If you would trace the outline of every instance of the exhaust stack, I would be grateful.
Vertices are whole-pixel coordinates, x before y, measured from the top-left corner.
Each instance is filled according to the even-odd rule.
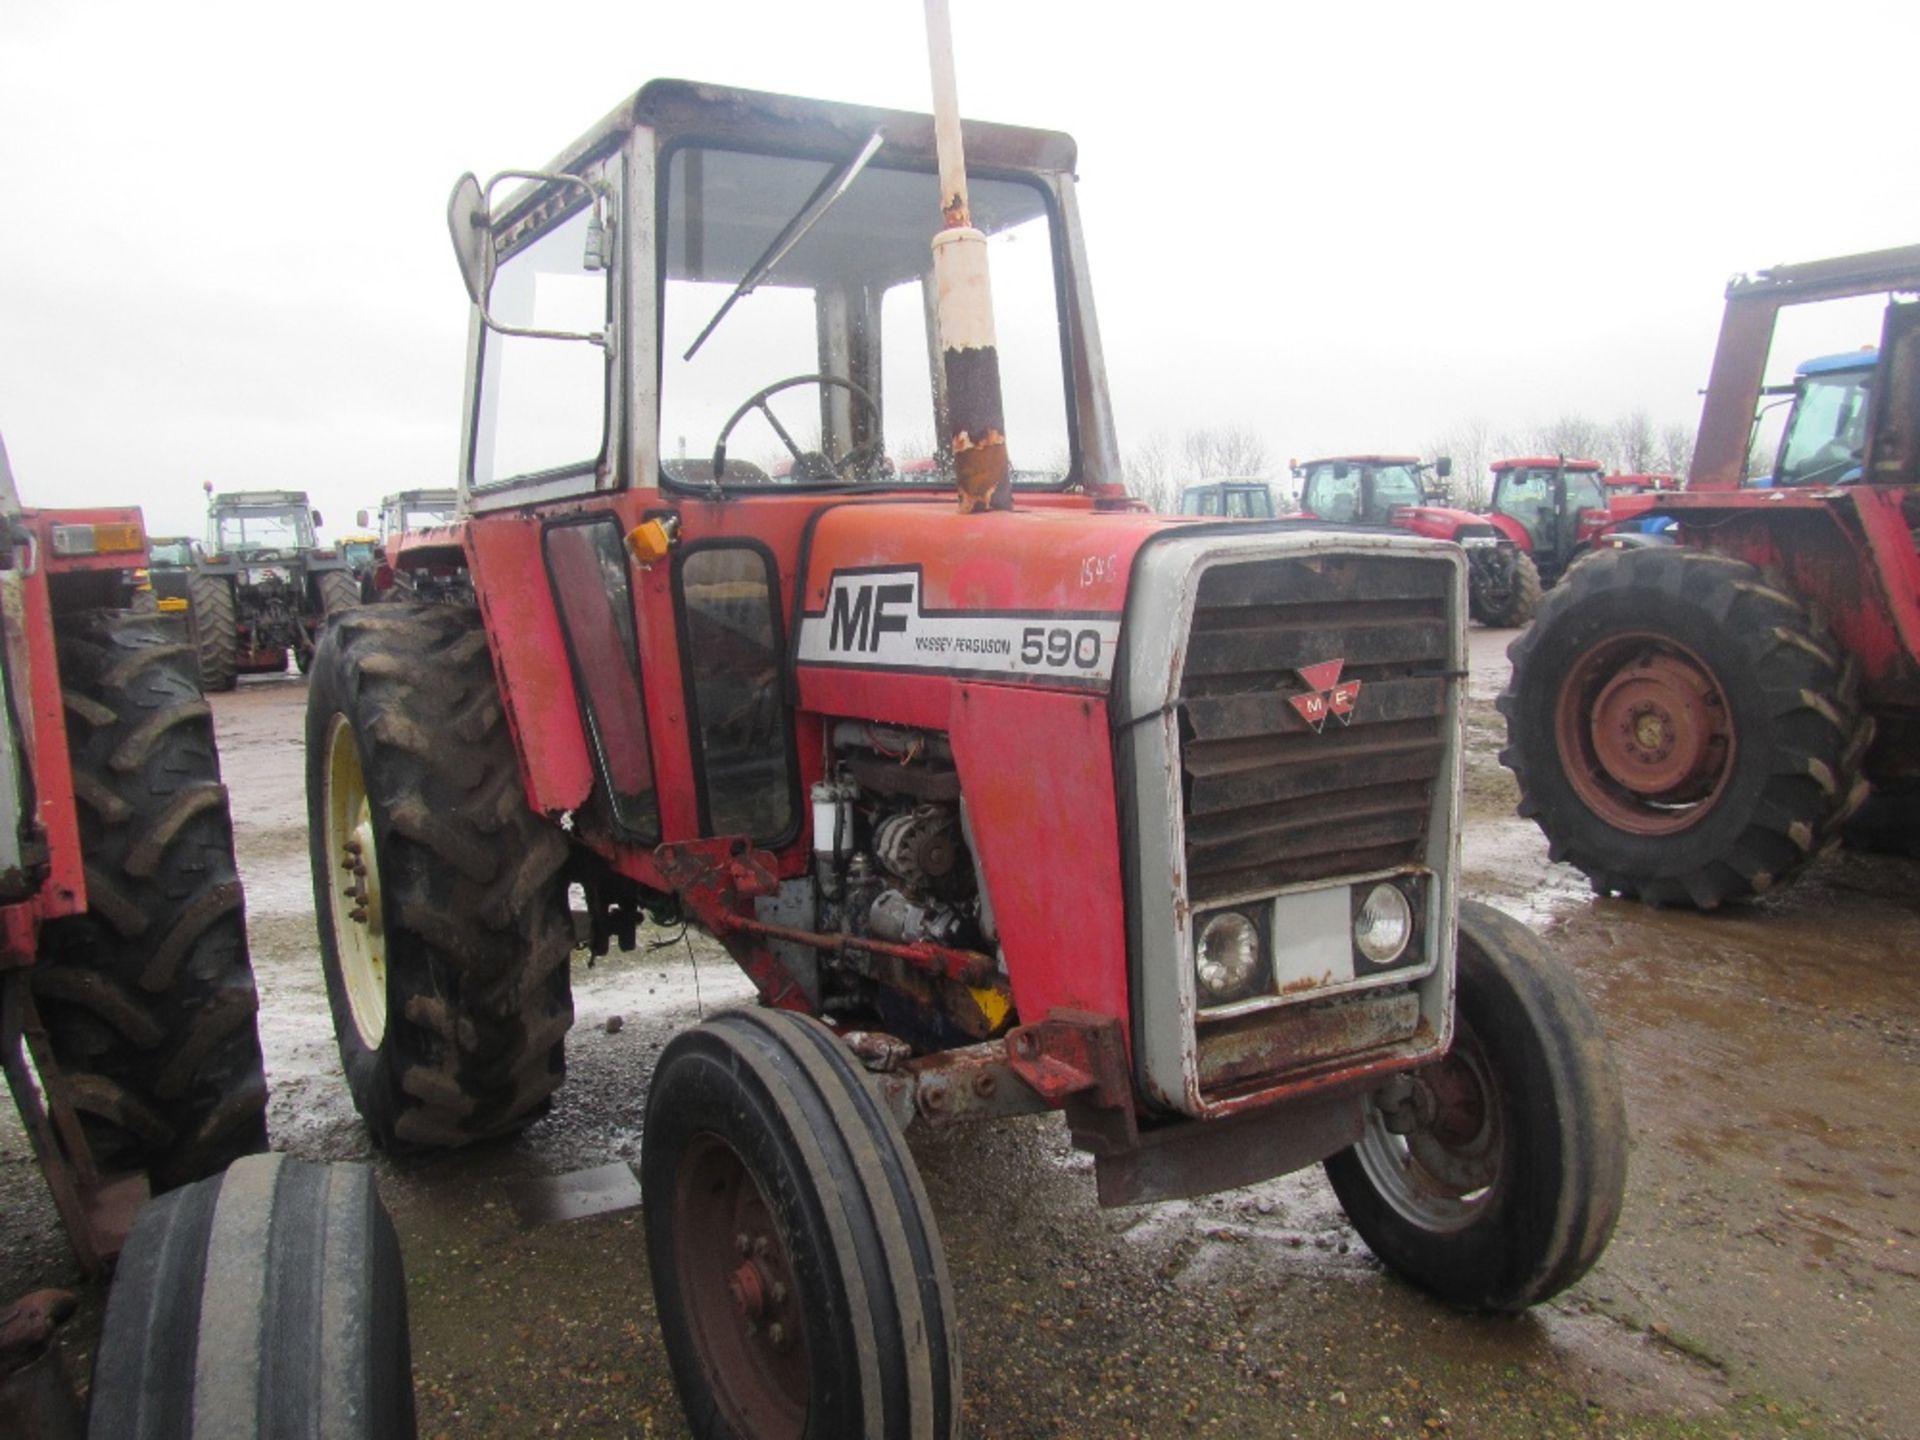
[[[1013,508],[991,299],[986,236],[971,224],[947,0],[925,0],[944,226],[932,241],[937,321],[946,386],[950,446],[962,513]]]

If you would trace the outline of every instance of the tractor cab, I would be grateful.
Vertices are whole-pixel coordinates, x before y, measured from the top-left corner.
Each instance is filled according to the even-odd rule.
[[[1263,479],[1209,481],[1188,485],[1180,494],[1180,513],[1184,515],[1244,519],[1272,519],[1276,514],[1270,485]]]
[[[1427,497],[1424,474],[1428,467],[1415,456],[1395,455],[1370,455],[1317,459],[1293,466],[1294,475],[1302,481],[1300,504],[1302,511],[1333,524],[1390,525],[1396,508],[1421,505]]]
[[[309,509],[304,493],[285,491],[210,493],[207,544],[209,554],[255,559],[285,558],[314,548],[318,513]]]
[[[1585,549],[1582,517],[1591,511],[1605,513],[1609,504],[1600,461],[1559,457],[1525,457],[1495,461],[1492,467],[1495,479],[1490,506],[1492,522],[1531,555],[1544,583],[1552,584]]]
[[[1810,359],[1798,366],[1793,383],[1792,405],[1770,478],[1754,483],[1779,487],[1832,485],[1857,481],[1861,475],[1861,456],[1866,441],[1869,401],[1879,356],[1874,348]]]

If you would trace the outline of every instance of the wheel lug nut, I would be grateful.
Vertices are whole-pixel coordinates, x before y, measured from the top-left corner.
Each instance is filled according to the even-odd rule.
[[[782,1323],[776,1321],[768,1326],[768,1338],[771,1344],[777,1347],[784,1345],[786,1338],[785,1328]]]
[[[751,1239],[745,1232],[736,1233],[735,1244],[737,1252],[742,1255],[746,1255],[752,1247]]]
[[[763,1236],[753,1238],[751,1247],[754,1256],[763,1256],[768,1253],[768,1240]]]
[[[787,1292],[785,1285],[781,1282],[775,1281],[770,1284],[768,1293],[770,1302],[776,1305],[782,1304],[786,1300]]]

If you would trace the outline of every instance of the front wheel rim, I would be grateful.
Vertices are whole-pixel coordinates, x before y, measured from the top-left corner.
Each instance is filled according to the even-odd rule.
[[[384,1040],[388,1015],[387,968],[379,865],[371,811],[354,731],[344,716],[335,715],[327,736],[324,804],[326,883],[336,956],[350,1014],[363,1046],[376,1051]]]
[[[1407,1222],[1428,1233],[1453,1233],[1472,1225],[1495,1203],[1503,1173],[1505,1122],[1500,1098],[1485,1051],[1465,1022],[1457,1018],[1454,1042],[1446,1057],[1413,1073],[1413,1125],[1402,1134],[1392,1131],[1380,1106],[1369,1104],[1364,1132],[1354,1152],[1376,1193]]]
[[[798,1440],[805,1430],[810,1400],[810,1362],[790,1254],[775,1215],[757,1178],[730,1144],[713,1133],[696,1135],[678,1165],[672,1203],[675,1258],[680,1295],[698,1359],[722,1415],[733,1432],[776,1440]]]

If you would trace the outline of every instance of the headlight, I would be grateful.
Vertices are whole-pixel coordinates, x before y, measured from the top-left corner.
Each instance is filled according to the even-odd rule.
[[[1410,905],[1400,889],[1390,884],[1382,883],[1374,886],[1359,910],[1354,922],[1354,942],[1361,955],[1373,965],[1388,966],[1404,952],[1412,935],[1413,919]]]
[[[1238,998],[1254,978],[1259,968],[1260,950],[1258,931],[1251,920],[1237,912],[1224,912],[1209,919],[1201,930],[1197,948],[1196,977],[1208,1001],[1219,1003]]]

